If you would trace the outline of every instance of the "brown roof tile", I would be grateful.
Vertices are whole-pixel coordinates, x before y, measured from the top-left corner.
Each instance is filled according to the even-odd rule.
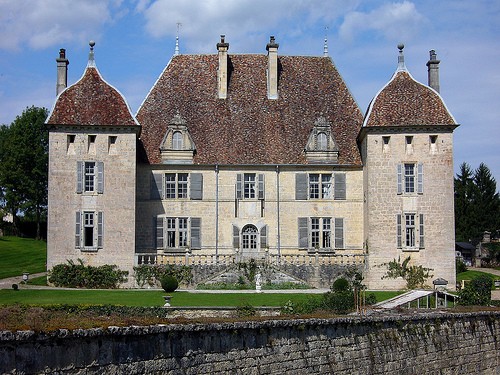
[[[362,114],[332,62],[329,58],[315,57],[279,56],[280,71],[279,86],[279,100],[267,100],[266,75],[267,55],[230,55],[230,61],[233,71],[229,74],[228,99],[217,99],[217,77],[218,55],[179,55],[174,57],[150,92],[136,115],[142,126],[141,140],[149,163],[160,163],[159,146],[166,132],[168,124],[177,112],[184,118],[197,149],[194,162],[200,164],[307,164],[303,151],[314,123],[321,114],[332,124],[332,133],[339,147],[339,164],[361,165],[361,158],[355,141],[362,123]]]
[[[59,96],[52,112],[47,122],[48,124],[69,125],[77,124],[82,125],[138,125],[130,111],[122,95],[113,87],[103,80],[97,69],[91,66],[87,67],[83,76],[79,81],[62,92]]]
[[[364,126],[399,126],[422,125],[444,125],[457,124],[449,112],[440,96],[432,89],[418,82],[405,70],[401,70],[396,72],[391,80],[375,97],[370,104],[364,122]]]

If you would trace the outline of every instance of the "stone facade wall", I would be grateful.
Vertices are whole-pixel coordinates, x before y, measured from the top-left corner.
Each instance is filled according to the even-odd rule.
[[[0,335],[0,373],[46,373],[73,374],[116,373],[139,374],[157,373],[172,374],[222,374],[233,373],[256,374],[404,374],[497,374],[500,367],[500,315],[497,311],[484,313],[452,314],[435,313],[426,316],[314,319],[278,320],[209,324],[163,325],[147,327],[110,327],[106,329],[76,330],[62,330],[52,333],[36,333],[29,331],[13,333],[3,331]]]
[[[453,140],[452,131],[435,127],[418,130],[412,129],[392,133],[378,129],[372,133],[368,133],[362,143],[362,153],[365,161],[364,180],[366,194],[365,213],[365,241],[368,255],[367,274],[366,281],[369,288],[385,288],[396,289],[405,287],[404,280],[382,279],[388,267],[380,266],[394,259],[404,259],[411,255],[412,264],[421,265],[431,269],[432,279],[443,278],[449,282],[448,287],[454,290],[456,281],[455,272],[455,253],[453,183]],[[415,180],[415,193],[397,193],[397,165],[405,163],[415,163],[415,173],[417,173],[417,163],[423,163],[423,194],[417,194],[417,184]],[[405,240],[404,213],[415,213],[415,237],[418,245],[413,249],[397,248],[397,233],[396,214],[402,214],[402,240]],[[424,214],[424,232],[425,246],[420,248],[418,242],[420,233],[419,222],[419,214]],[[406,136],[413,136],[411,151],[406,144]],[[438,137],[433,146],[430,141],[430,135]],[[390,137],[388,144],[384,146],[383,137]]]

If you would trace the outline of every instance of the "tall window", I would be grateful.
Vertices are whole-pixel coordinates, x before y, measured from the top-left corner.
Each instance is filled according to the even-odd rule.
[[[94,162],[85,162],[84,187],[84,191],[87,192],[91,192],[95,191],[96,168],[96,163]]]
[[[167,241],[166,248],[184,248],[188,246],[188,218],[166,218],[166,233]]]
[[[244,198],[248,199],[249,198],[256,198],[256,176],[255,174],[245,173],[244,176]]]
[[[173,251],[176,252],[180,250],[182,251],[189,246],[192,249],[201,249],[201,218],[173,217],[167,217],[159,216],[154,219],[156,220],[154,233],[155,237],[156,248]]]
[[[83,241],[83,245],[86,247],[93,247],[94,245],[94,212],[84,212]]]
[[[176,131],[173,133],[172,140],[172,148],[175,150],[181,150],[185,147],[183,147],[183,141],[182,134],[180,131]]]
[[[299,248],[318,249],[329,249],[333,248],[332,233],[332,218],[327,217],[323,218],[312,217],[310,218],[298,218],[299,230]],[[343,247],[343,242],[342,244],[339,239],[339,243],[334,245],[337,247]]]
[[[258,231],[256,227],[252,225],[248,225],[243,228],[242,233],[242,241],[243,249],[249,250],[250,249],[254,250],[257,249],[257,245]]]
[[[188,198],[188,173],[166,173],[165,176],[165,198],[169,199],[182,198]]]
[[[405,214],[405,246],[408,247],[415,247],[415,214]]]
[[[325,133],[321,132],[317,134],[317,150],[327,150],[327,137]]]
[[[75,243],[75,247],[82,250],[91,251],[95,251],[103,246],[103,212],[85,211],[81,212],[76,212]]]
[[[309,174],[309,199],[326,199],[331,198],[332,176],[331,174]]]
[[[403,164],[397,164],[397,190],[398,194],[410,194],[414,193],[423,194],[423,186],[424,182],[423,175],[423,163],[405,163]]]
[[[415,192],[415,165],[413,164],[404,164],[404,180],[405,192],[407,193],[411,193]]]

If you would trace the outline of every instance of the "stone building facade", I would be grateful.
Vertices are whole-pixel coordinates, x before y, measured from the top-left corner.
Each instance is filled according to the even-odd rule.
[[[401,280],[383,280],[383,263],[411,255],[412,264],[433,268],[433,275],[455,284],[454,255],[452,131],[457,125],[435,89],[416,82],[405,68],[401,47],[398,68],[390,82],[376,95],[364,117],[330,57],[277,56],[279,46],[272,36],[266,47],[267,55],[229,55],[229,44],[222,35],[215,55],[173,55],[134,117],[122,95],[99,75],[94,59],[93,42],[87,67],[80,81],[65,88],[67,60],[63,49],[58,61],[58,96],[47,122],[49,130],[49,198],[48,269],[69,259],[82,259],[89,264],[116,264],[132,273],[135,265],[173,262],[187,264],[216,263],[255,259],[277,264],[356,265],[363,269],[369,288],[401,288]],[[438,89],[435,53],[428,66]]]

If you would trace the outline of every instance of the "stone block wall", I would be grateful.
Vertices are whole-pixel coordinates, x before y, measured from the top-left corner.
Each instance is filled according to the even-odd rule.
[[[410,374],[497,374],[500,367],[500,312],[490,312],[458,314],[431,313],[424,316],[352,317],[325,319],[309,319],[277,320],[203,324],[176,324],[145,327],[109,327],[105,329],[77,330],[61,330],[52,333],[18,332],[0,332],[0,373],[44,373],[73,374],[116,373],[139,374],[159,373],[168,374],[225,374],[229,373],[256,374]]]

